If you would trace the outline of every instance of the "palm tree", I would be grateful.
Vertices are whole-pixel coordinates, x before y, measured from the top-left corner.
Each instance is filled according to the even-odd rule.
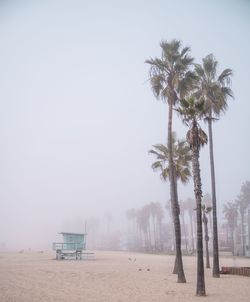
[[[157,242],[156,227],[156,211],[157,211],[156,207],[156,203],[152,202],[149,204],[150,210],[150,212],[152,217],[153,227],[154,243],[154,249],[156,252],[157,246]]]
[[[187,133],[187,142],[189,143],[192,154],[192,168],[193,174],[194,190],[196,202],[197,229],[197,280],[196,295],[201,296],[206,296],[205,287],[204,269],[203,256],[203,246],[202,223],[202,209],[201,207],[202,195],[199,158],[201,145],[202,146],[207,143],[207,136],[205,132],[201,129],[198,123],[198,119],[202,119],[204,112],[204,102],[198,102],[191,96],[188,100],[181,100],[179,108],[177,110],[180,114],[183,121],[189,126],[189,130]]]
[[[166,209],[169,215],[171,223],[172,234],[172,238],[171,238],[172,240],[171,245],[175,253],[176,250],[175,245],[176,240],[175,239],[174,224],[173,213],[171,204],[171,200],[169,200],[165,205],[165,209]]]
[[[154,247],[155,251],[159,249],[160,248],[161,238],[161,234],[162,220],[164,216],[161,204],[158,202],[152,202],[149,204],[150,212],[152,217],[153,223],[154,244]]]
[[[185,224],[185,212],[187,209],[187,204],[183,201],[178,202],[180,203],[180,212],[182,223],[183,228],[184,232],[185,245],[186,251],[187,253],[188,251],[187,235]]]
[[[208,124],[209,143],[210,159],[211,178],[212,194],[213,222],[213,277],[219,277],[219,264],[218,241],[217,218],[216,195],[215,174],[214,163],[213,146],[212,123],[214,121],[223,113],[227,110],[227,101],[228,97],[233,97],[233,93],[229,86],[232,73],[232,69],[227,69],[223,70],[221,74],[217,78],[217,67],[218,63],[212,54],[210,54],[203,59],[203,65],[196,64],[195,69],[198,79],[199,83],[198,84],[199,88],[195,96],[204,102],[206,110],[205,120]]]
[[[206,193],[203,198],[203,202],[206,206],[210,206],[212,209],[212,199],[209,193]],[[210,229],[211,237],[213,233],[212,218],[211,215],[212,211],[209,211],[208,213],[209,215],[209,219]]]
[[[202,204],[202,212],[203,216],[202,218],[204,225],[204,235],[206,246],[206,268],[210,268],[209,253],[208,240],[209,242],[208,227],[208,223],[207,214],[211,212],[212,208],[211,206],[208,206],[204,204]]]
[[[162,230],[162,221],[164,217],[164,214],[163,209],[160,203],[158,201],[156,204],[156,220],[158,228],[159,245],[158,248],[160,248],[161,251],[163,249],[163,245]]]
[[[181,249],[181,234],[180,230],[179,207],[177,199],[176,183],[175,178],[172,145],[172,123],[173,107],[178,101],[188,91],[194,77],[193,73],[188,70],[194,59],[188,55],[190,49],[187,47],[182,48],[181,41],[173,40],[170,42],[164,41],[159,44],[162,50],[161,58],[158,58],[146,60],[146,63],[150,64],[150,73],[149,71],[150,80],[153,92],[156,98],[168,103],[168,139],[169,161],[170,198],[173,210],[176,242],[176,256],[178,260],[178,278],[177,282],[185,283],[186,281],[183,269]]]
[[[187,209],[190,220],[190,226],[191,240],[192,252],[194,252],[195,248],[194,242],[194,238],[193,223],[193,219],[195,207],[195,203],[193,199],[189,198],[186,201]]]
[[[132,208],[132,209],[127,210],[126,215],[127,218],[129,223],[128,226],[128,242],[129,248],[135,249],[135,238],[136,234],[135,230],[135,226],[136,210]]]
[[[244,220],[245,215],[248,205],[247,200],[244,199],[242,194],[240,194],[237,199],[236,202],[236,203],[238,207],[241,219],[241,238],[242,246],[243,256],[245,256],[245,237]]]
[[[191,155],[190,150],[185,140],[177,140],[175,133],[172,133],[172,148],[173,164],[175,179],[176,200],[178,207],[178,221],[175,220],[175,208],[171,203],[172,211],[172,215],[174,219],[175,233],[175,237],[176,257],[175,266],[173,272],[178,274],[178,281],[182,276],[181,269],[179,273],[179,263],[182,267],[181,248],[181,237],[180,238],[177,236],[181,236],[180,224],[179,216],[180,212],[179,207],[177,191],[177,180],[180,179],[182,183],[186,184],[190,176],[190,167]],[[170,154],[168,146],[161,144],[153,145],[153,149],[148,152],[156,156],[157,161],[152,164],[153,170],[161,170],[161,178],[165,181],[170,180],[170,167],[169,163],[170,159]]]
[[[146,204],[143,208],[137,211],[137,215],[136,220],[137,218],[137,223],[141,233],[143,233],[144,237],[144,249],[145,251],[149,251],[151,248],[151,243],[150,224],[150,211],[148,206]]]
[[[234,256],[234,232],[237,226],[237,215],[238,217],[237,204],[234,202],[227,202],[223,207],[223,212],[225,217],[227,221],[227,224],[230,230],[231,240],[231,247],[232,253]]]
[[[247,181],[243,183],[241,187],[241,194],[242,198],[244,201],[248,208],[248,241],[250,245],[250,181]]]

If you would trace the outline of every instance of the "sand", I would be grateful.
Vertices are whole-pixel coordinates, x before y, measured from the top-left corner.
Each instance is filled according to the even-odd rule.
[[[187,280],[186,284],[176,284],[176,276],[171,273],[173,267],[174,257],[170,256],[140,254],[124,252],[102,252],[96,251],[96,260],[86,261],[65,260],[61,261],[54,260],[55,255],[51,252],[0,253],[0,302],[7,302],[47,302],[51,301],[70,302],[84,301],[129,302],[150,302],[201,301],[246,302],[250,302],[250,277],[223,275],[218,279],[212,278],[210,269],[206,269],[206,297],[195,297],[196,279],[196,257],[183,257],[184,267]],[[224,266],[233,266],[233,258],[220,258],[220,264]],[[237,264],[243,266],[250,266],[250,259],[237,259]]]

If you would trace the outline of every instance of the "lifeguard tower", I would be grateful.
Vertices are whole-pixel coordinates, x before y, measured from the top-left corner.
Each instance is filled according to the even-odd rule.
[[[74,233],[62,232],[58,234],[61,234],[63,237],[63,243],[53,243],[53,248],[56,252],[56,258],[57,260],[68,259],[72,259],[81,260],[83,255],[83,253],[85,254],[89,254],[90,253],[85,253],[83,252],[86,248],[86,234],[84,233]]]

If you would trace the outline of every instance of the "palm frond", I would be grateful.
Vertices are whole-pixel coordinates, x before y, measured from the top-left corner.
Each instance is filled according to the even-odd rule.
[[[204,71],[207,77],[208,78],[212,80],[215,79],[216,75],[216,71],[218,63],[215,58],[213,54],[210,54],[203,58],[203,65]]]
[[[220,83],[224,85],[224,84],[229,85],[231,84],[231,77],[233,74],[232,70],[228,68],[228,69],[223,70],[223,72],[219,75],[218,80]]]

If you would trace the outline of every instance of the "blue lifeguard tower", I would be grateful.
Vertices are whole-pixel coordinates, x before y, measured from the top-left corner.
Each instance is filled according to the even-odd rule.
[[[68,259],[72,259],[81,260],[82,258],[83,252],[86,248],[86,234],[84,233],[74,233],[62,232],[58,234],[61,234],[63,237],[63,242],[61,243],[53,243],[53,248],[56,252],[56,258],[57,260]],[[84,253],[87,254],[89,253]]]

